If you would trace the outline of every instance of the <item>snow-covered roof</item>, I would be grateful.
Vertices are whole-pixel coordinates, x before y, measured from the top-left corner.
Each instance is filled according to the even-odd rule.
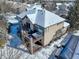
[[[64,27],[68,27],[70,24],[66,22],[64,22]]]
[[[25,11],[20,14],[16,16],[20,18],[21,18],[21,19],[25,17],[26,15],[26,11]]]
[[[14,24],[19,22],[19,21],[15,19],[13,20],[8,20],[8,22]]]
[[[64,21],[65,19],[51,12],[50,12],[47,10],[43,8],[39,8],[41,7],[34,5],[36,6],[32,7],[32,10],[27,11],[27,16],[33,24],[36,24],[41,26],[45,28],[52,25],[59,23]]]
[[[30,7],[32,8],[27,8],[28,10],[21,13],[22,14],[16,15],[22,19],[23,18],[26,16],[28,17],[33,24],[36,24],[41,26],[45,28],[52,25],[59,23],[65,20],[65,19],[51,12],[50,12],[47,10],[43,8],[39,5],[35,5],[35,6]]]
[[[28,13],[27,11],[24,11],[18,15],[17,16],[22,19],[23,18],[27,15],[27,14],[32,12],[33,13],[34,12],[34,8],[38,7],[42,7],[40,5],[36,5],[34,6],[30,4],[27,4],[28,8],[27,6]]]
[[[10,23],[15,24],[13,23],[17,23],[20,22],[16,19],[16,15],[12,15],[14,16],[7,16],[7,22]]]

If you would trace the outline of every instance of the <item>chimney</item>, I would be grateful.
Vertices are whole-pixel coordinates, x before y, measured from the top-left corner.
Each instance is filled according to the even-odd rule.
[[[44,9],[39,9],[38,12],[41,16],[42,15],[45,13]]]
[[[45,16],[45,10],[43,9],[38,9],[36,19],[36,23],[41,26],[44,26],[44,22]]]

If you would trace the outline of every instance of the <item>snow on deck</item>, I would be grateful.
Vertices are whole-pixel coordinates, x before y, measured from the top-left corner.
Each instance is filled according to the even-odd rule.
[[[15,49],[16,48],[10,47],[6,45],[3,49],[0,48],[0,59],[48,59],[52,52],[55,50],[55,46],[54,45],[59,45],[60,43],[64,38],[67,34],[64,35],[59,39],[57,41],[54,42],[51,42],[49,46],[44,47],[39,50],[40,50],[31,55],[29,52],[25,52],[28,51],[27,48],[25,48],[23,45],[20,46],[20,48],[22,48],[22,49],[18,49],[18,48]],[[24,50],[21,50],[24,49]],[[24,51],[25,50],[25,51]]]

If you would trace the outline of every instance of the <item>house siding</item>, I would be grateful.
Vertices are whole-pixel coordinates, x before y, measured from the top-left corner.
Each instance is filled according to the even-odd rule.
[[[58,30],[63,28],[64,24],[64,22],[61,22],[61,23],[53,25],[49,27],[44,30],[44,46],[50,43],[51,40],[54,40],[53,37],[54,39],[54,36]]]
[[[33,29],[33,25],[31,21],[27,18],[25,17],[22,21],[23,26],[25,23],[26,25],[26,22],[30,23],[30,27],[32,31]]]

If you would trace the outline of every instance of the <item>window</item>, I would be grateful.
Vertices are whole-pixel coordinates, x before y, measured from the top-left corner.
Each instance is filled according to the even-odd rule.
[[[26,22],[26,27],[29,28],[30,28],[30,23]]]
[[[35,30],[42,34],[43,34],[44,30],[44,28],[38,25],[35,25]]]
[[[30,23],[27,22],[23,24],[23,30],[25,30],[29,31],[30,27]]]
[[[30,29],[30,23],[26,22],[24,25],[25,28],[28,32]]]

